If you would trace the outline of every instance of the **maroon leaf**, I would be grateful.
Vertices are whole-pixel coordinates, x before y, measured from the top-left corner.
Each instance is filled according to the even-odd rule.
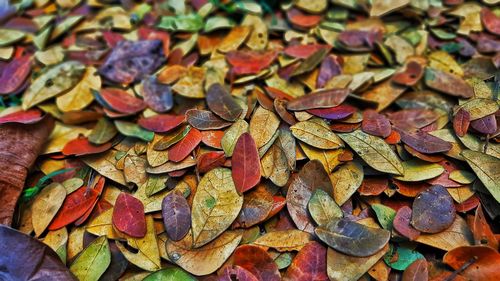
[[[187,135],[181,140],[174,145],[168,152],[169,160],[175,162],[179,162],[186,158],[198,145],[201,141],[201,132],[194,128],[191,128]]]
[[[444,187],[439,185],[434,185],[417,195],[413,203],[411,224],[416,229],[422,232],[429,233],[438,233],[448,228],[453,222],[456,216],[455,209],[452,198]]]
[[[470,122],[470,113],[464,109],[462,108],[461,108],[454,117],[453,120],[453,127],[456,134],[460,137],[462,137],[467,133]]]
[[[326,260],[327,249],[319,243],[315,241],[311,241],[303,247],[295,257],[285,273],[284,280],[305,281],[316,280],[314,281],[329,280],[327,275],[326,268]]]
[[[258,151],[255,142],[249,133],[243,133],[238,139],[235,146],[232,158],[232,176],[236,189],[240,194],[250,189],[259,183],[261,177],[260,168],[260,160]]]
[[[144,237],[146,234],[146,221],[144,211],[144,206],[140,200],[127,193],[122,192],[117,198],[115,203],[112,217],[112,221],[114,226],[117,230],[126,234],[133,237],[140,238]]]
[[[174,104],[171,86],[163,84],[158,82],[156,76],[148,76],[143,81],[143,90],[142,92],[144,100],[148,107],[157,112],[161,113],[169,111],[173,106]]]
[[[142,127],[148,130],[159,133],[167,132],[177,127],[184,122],[186,116],[180,115],[161,114],[145,118],[141,117],[138,121],[138,124]]]
[[[258,51],[246,50],[244,51],[232,51],[226,54],[225,58],[232,67],[232,71],[235,75],[254,74],[258,73],[262,70],[268,67],[276,58],[278,53],[275,51]]]
[[[14,92],[20,88],[23,84],[27,78],[31,71],[31,56],[27,54],[19,58],[15,58],[3,67],[0,70],[0,94],[9,94]]]
[[[237,248],[233,254],[234,264],[243,268],[244,268],[253,274],[258,280],[263,281],[277,281],[282,280],[277,266],[273,259],[269,255],[264,249],[258,246],[250,245],[242,245]]]
[[[494,113],[476,120],[471,121],[470,126],[474,129],[480,133],[485,134],[495,134],[498,128],[497,125],[497,121]]]
[[[361,127],[363,131],[369,134],[382,137],[384,138],[388,137],[391,133],[391,125],[388,119],[384,115],[380,114],[374,110],[365,110],[363,113],[363,119]]]
[[[418,259],[408,266],[403,273],[402,280],[403,281],[427,281],[429,277],[427,265],[427,263],[425,259]]]
[[[302,96],[291,101],[287,105],[287,109],[294,111],[306,110],[310,109],[323,108],[329,108],[337,106],[341,104],[347,97],[350,93],[350,89],[330,89],[328,90],[324,90],[314,93]]]
[[[210,111],[204,110],[195,109],[191,109],[186,112],[186,118],[189,124],[194,127],[200,130],[211,130],[224,128],[229,126],[233,123],[223,120],[216,115]]]
[[[132,82],[141,80],[147,75],[153,73],[165,60],[163,50],[162,41],[158,40],[144,40],[142,41],[120,41],[113,49],[111,53],[107,58],[103,65],[99,69],[99,73],[109,80],[118,83],[128,84]]]
[[[441,139],[431,135],[423,131],[419,130],[409,132],[401,129],[397,129],[401,137],[402,142],[403,142],[417,151],[422,153],[426,153],[430,154],[435,153],[445,152],[449,151],[452,147],[451,143],[445,141]]]
[[[348,117],[355,113],[357,109],[354,107],[350,105],[344,104],[342,104],[337,106],[329,108],[309,109],[307,112],[316,116],[331,120],[340,120]]]
[[[421,108],[414,108],[412,109],[405,109],[397,111],[398,112],[389,113],[388,116],[390,120],[393,124],[399,128],[404,129],[409,129],[422,128],[429,125],[438,119],[439,115],[433,110]]]
[[[42,119],[43,119],[42,112],[38,109],[34,108],[36,109],[30,109],[26,111],[19,111],[8,114],[5,115],[0,117],[0,124],[11,123],[31,124],[36,123]]]
[[[243,110],[230,94],[226,91],[222,85],[216,83],[211,85],[207,92],[206,99],[208,107],[216,114],[223,119],[229,121],[235,121],[241,114]]]
[[[162,200],[162,213],[163,221],[165,228],[167,234],[170,239],[174,241],[179,241],[188,233],[191,226],[191,213],[189,204],[183,196],[177,192],[171,192]]]
[[[396,231],[407,238],[412,241],[416,239],[420,234],[420,231],[416,230],[410,223],[412,215],[412,210],[408,206],[404,206],[398,210],[395,217],[393,221],[393,226]]]

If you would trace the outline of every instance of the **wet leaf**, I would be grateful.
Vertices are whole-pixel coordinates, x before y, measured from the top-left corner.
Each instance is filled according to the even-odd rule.
[[[368,164],[373,168],[379,171],[400,175],[404,175],[404,168],[401,162],[395,153],[391,149],[389,145],[379,138],[365,133],[360,130],[357,130],[351,133],[339,134],[339,137],[344,141]]]
[[[22,106],[24,110],[26,110],[44,101],[54,97],[62,93],[63,92],[72,88],[79,82],[85,71],[84,65],[75,61],[67,61],[50,68],[35,80],[26,91],[24,95]]]
[[[126,234],[132,237],[141,238],[146,235],[146,221],[144,215],[144,207],[141,201],[130,195],[126,193],[121,193],[118,197],[116,201],[114,206],[113,217],[112,221],[117,230]]]
[[[223,168],[217,168],[207,172],[200,182],[193,200],[192,217],[193,246],[197,248],[202,246],[213,240],[227,229],[236,218],[243,204],[243,197],[238,194],[232,179],[230,170]]]
[[[163,199],[162,204],[162,211],[163,221],[168,237],[173,241],[178,241],[185,237],[189,231],[191,224],[191,211],[187,201],[184,197],[177,193],[171,192]]]
[[[225,231],[218,238],[199,248],[192,248],[193,242],[192,236],[190,235],[185,236],[183,240],[175,242],[168,240],[166,244],[166,248],[169,258],[175,263],[190,273],[198,276],[210,274],[216,271],[232,254],[240,242],[242,237],[241,233],[237,231]],[[210,263],[204,262],[208,260],[212,261]]]
[[[351,256],[360,257],[368,257],[380,251],[387,243],[390,237],[390,231],[370,227],[345,219],[333,218],[329,224],[316,228],[315,232],[318,237],[329,246],[336,250]]]
[[[435,185],[420,193],[414,200],[412,209],[413,209],[411,224],[418,230],[427,233],[437,233],[443,231],[452,225],[455,218],[455,208],[453,202],[453,200],[445,188],[439,185]]]
[[[80,280],[93,280],[97,281],[106,270],[111,262],[111,255],[109,246],[107,238],[105,236],[101,236],[93,241],[88,247],[83,250],[81,254],[77,257],[70,267],[71,272]]]

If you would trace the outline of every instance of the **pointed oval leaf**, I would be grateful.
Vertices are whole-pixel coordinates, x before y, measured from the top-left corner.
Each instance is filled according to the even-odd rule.
[[[185,159],[198,145],[201,141],[201,132],[194,128],[191,128],[185,137],[170,148],[168,152],[169,160],[175,162],[179,162]]]
[[[134,123],[125,121],[117,120],[115,120],[114,123],[116,127],[120,133],[126,136],[135,137],[145,141],[152,141],[154,137],[154,133],[150,131],[146,130],[142,128],[138,125]]]
[[[313,193],[308,203],[308,208],[309,212],[314,220],[318,225],[326,225],[333,218],[339,218],[343,217],[342,211],[335,201],[330,197],[330,195],[321,189],[316,189]]]
[[[497,171],[500,171],[500,159],[480,152],[469,150],[464,150],[461,154],[465,159],[477,176],[488,190],[493,196],[497,202],[500,202],[500,173]]]
[[[237,190],[240,194],[248,190],[257,185],[260,181],[261,176],[260,171],[260,161],[259,156],[255,142],[249,133],[243,133],[238,139],[237,143],[236,143],[232,158],[232,177]]]
[[[206,95],[207,104],[211,111],[212,111],[220,117],[225,120],[230,121],[235,121],[241,114],[243,110],[240,106],[229,93],[225,90],[223,86],[217,83],[213,83],[209,88]]]
[[[298,139],[314,147],[322,149],[336,149],[344,146],[343,144],[336,134],[335,134],[327,127],[312,121],[302,121],[290,127],[293,135]]]
[[[57,213],[62,205],[66,197],[66,189],[59,183],[52,183],[44,188],[35,198],[33,202],[32,209],[32,222],[34,231],[36,236],[40,236],[44,231],[50,223]]]
[[[182,239],[189,231],[191,224],[191,211],[188,203],[184,197],[176,192],[171,192],[163,199],[162,204],[162,211],[163,221],[168,237],[173,241],[178,241]]]
[[[325,90],[300,97],[288,102],[287,107],[288,110],[296,111],[312,109],[323,108],[329,108],[337,106],[341,104],[347,97],[350,93],[350,90],[346,89],[334,89],[330,90]]]
[[[334,218],[328,225],[316,228],[315,232],[318,237],[329,246],[343,253],[357,257],[367,257],[372,255],[381,250],[386,245],[390,238],[390,231],[370,227],[345,219]]]
[[[380,114],[374,110],[367,110],[363,112],[363,119],[361,127],[364,132],[377,136],[385,138],[389,136],[391,132],[391,125],[388,119],[384,115]]]
[[[153,132],[160,133],[167,132],[175,128],[184,122],[186,116],[181,115],[161,114],[157,115],[145,118],[140,118],[137,123],[142,127],[148,130]]]
[[[404,206],[398,210],[395,217],[394,216],[393,225],[394,229],[399,233],[404,236],[410,239],[410,241],[415,240],[420,234],[420,232],[411,225],[412,210],[408,206]]]
[[[403,162],[404,172],[403,176],[395,176],[394,178],[401,181],[413,182],[426,180],[431,179],[437,177],[442,174],[445,170],[441,165],[434,163],[428,163],[424,161],[417,159],[411,159],[411,160]]]
[[[201,179],[194,197],[192,207],[192,220],[193,242],[194,247],[200,247],[212,241],[231,225],[238,215],[241,209],[243,202],[243,197],[238,194],[232,179],[230,170],[225,168],[217,168],[210,171]]]
[[[131,195],[127,193],[121,193],[117,198],[114,208],[112,221],[114,226],[120,231],[132,237],[140,238],[146,236],[146,222],[144,214],[144,207],[141,201],[137,199]]]
[[[77,190],[67,196],[62,206],[52,222],[51,223],[48,228],[50,230],[56,230],[70,224],[78,219],[87,212],[87,210],[94,206],[95,202],[98,198],[99,192],[94,189],[89,189],[84,185]]]
[[[194,109],[191,109],[186,112],[186,118],[188,123],[195,128],[201,130],[210,130],[221,129],[227,127],[231,125],[231,123],[220,118],[210,111]]]
[[[250,121],[249,127],[249,131],[253,138],[258,148],[260,148],[267,144],[272,138],[279,126],[280,122],[279,118],[271,111],[267,110],[262,107],[258,107],[255,111]]]
[[[91,281],[98,281],[101,276],[107,269],[111,262],[111,254],[108,241],[106,236],[101,236],[93,241],[88,247],[83,250],[81,254],[77,257],[70,267],[70,271],[80,280]]]

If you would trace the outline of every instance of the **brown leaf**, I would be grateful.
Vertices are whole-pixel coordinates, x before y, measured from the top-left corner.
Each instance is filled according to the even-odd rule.
[[[230,121],[235,121],[241,114],[243,110],[240,106],[226,90],[222,85],[215,83],[210,86],[207,92],[206,97],[207,104],[211,111],[212,111],[220,117],[225,120]]]
[[[403,273],[402,280],[403,281],[426,281],[428,280],[428,276],[427,261],[424,259],[418,259],[408,266]]]
[[[500,254],[495,250],[486,246],[462,246],[454,249],[445,254],[442,261],[456,270],[466,267],[460,274],[465,277],[471,280],[500,280],[500,273],[498,270],[498,264],[500,264]]]
[[[453,126],[455,133],[460,137],[464,137],[467,132],[469,127],[470,121],[470,113],[464,109],[462,108],[458,110],[453,119]]]
[[[425,73],[425,84],[432,89],[448,94],[452,96],[467,98],[473,97],[474,93],[473,88],[468,84],[460,77],[450,73],[427,67]]]
[[[15,207],[18,199],[24,186],[26,177],[29,169],[34,163],[42,149],[47,138],[54,127],[54,121],[51,117],[47,117],[35,124],[28,125],[16,124],[4,124],[0,125],[0,165],[1,169],[0,178],[0,224],[11,225]]]
[[[291,101],[287,105],[287,110],[297,111],[310,109],[323,108],[329,108],[340,105],[346,99],[350,92],[350,90],[346,89],[333,89],[329,90],[324,90],[314,93],[302,96]]]

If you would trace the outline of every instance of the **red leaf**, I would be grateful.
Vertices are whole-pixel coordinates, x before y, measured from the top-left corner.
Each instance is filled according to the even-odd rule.
[[[35,108],[36,109],[30,109],[26,111],[19,111],[8,114],[5,115],[0,117],[0,124],[11,123],[31,124],[36,123],[42,119],[43,119],[42,112],[39,110]]]
[[[439,164],[443,167],[445,171],[439,176],[435,178],[426,181],[430,184],[433,185],[441,185],[445,187],[460,187],[463,185],[450,179],[449,178],[450,173],[456,170],[460,169],[461,168],[452,162],[447,160],[443,160],[438,163]]]
[[[112,222],[114,226],[117,230],[126,234],[133,237],[140,238],[145,236],[147,231],[146,226],[146,221],[144,211],[144,206],[140,200],[127,193],[122,192],[117,198],[115,203],[113,212],[112,217]]]
[[[476,211],[471,229],[474,236],[474,239],[477,245],[484,245],[492,247],[494,249],[498,249],[499,243],[495,236],[484,215],[480,204]]]
[[[90,208],[86,211],[84,215],[83,215],[74,222],[75,225],[78,226],[82,224],[93,214],[95,214],[94,209],[96,206],[105,208],[103,209],[99,208],[100,210],[98,211],[102,212],[108,209],[114,207],[110,203],[104,200],[103,199],[102,204],[100,200],[96,200],[91,208]],[[100,176],[94,188],[98,193],[100,195],[104,189],[105,179],[104,177]]]
[[[284,280],[305,281],[316,280],[314,281],[329,280],[327,275],[326,268],[326,259],[327,249],[319,243],[315,241],[311,241],[302,248],[295,257],[285,273]]]
[[[465,266],[465,269],[459,273],[470,280],[500,280],[500,272],[497,267],[500,263],[500,255],[497,250],[491,248],[486,246],[460,246],[446,253],[443,258],[443,262],[447,264],[456,270],[458,270]],[[468,264],[468,266],[464,265]]]
[[[188,134],[181,140],[174,145],[168,152],[168,156],[171,161],[175,162],[179,162],[186,158],[198,145],[201,141],[202,134],[195,128],[191,128]]]
[[[457,212],[461,212],[464,213],[469,211],[472,210],[477,207],[480,203],[479,199],[477,195],[473,195],[472,197],[463,202],[459,204],[455,204],[455,209],[456,207]]]
[[[233,255],[234,261],[234,265],[240,266],[251,272],[258,280],[263,281],[277,281],[282,280],[277,266],[273,259],[269,255],[265,250],[258,246],[250,245],[243,245],[238,247],[235,251]]]
[[[454,117],[453,120],[453,127],[456,133],[459,137],[463,137],[467,132],[469,127],[470,121],[470,113],[462,108],[461,108]]]
[[[255,142],[249,133],[244,133],[239,137],[234,149],[232,160],[232,176],[236,189],[240,194],[250,189],[259,183],[261,177],[260,170],[260,160],[258,151]]]
[[[384,115],[380,114],[374,110],[365,110],[363,113],[363,119],[361,127],[363,131],[369,134],[386,138],[391,134],[391,125],[388,119]]]
[[[265,89],[268,95],[273,99],[279,98],[287,101],[290,101],[294,99],[295,98],[286,93],[278,89],[271,87],[266,86]]]
[[[216,151],[211,151],[213,152],[208,152],[201,155],[197,160],[197,166],[198,172],[203,173],[205,173],[217,167],[218,167],[222,166],[225,162],[226,160],[224,152]]]
[[[237,75],[252,74],[257,74],[262,70],[266,68],[276,59],[277,55],[277,51],[258,51],[246,50],[244,51],[232,51],[226,54],[226,59],[232,67],[232,72]]]
[[[425,182],[405,182],[392,179],[392,183],[397,187],[396,191],[402,195],[404,196],[411,197],[415,197],[421,192],[425,190],[429,187],[431,186],[431,185]]]
[[[162,200],[162,213],[164,226],[168,236],[171,240],[176,241],[180,240],[188,233],[191,226],[191,213],[189,204],[183,196],[177,192],[171,192]]]
[[[420,234],[420,231],[419,231],[413,227],[410,223],[412,215],[412,211],[410,207],[404,206],[398,210],[395,217],[393,221],[393,225],[394,229],[402,235],[408,238],[412,241],[416,239]]]
[[[100,94],[103,100],[114,110],[120,113],[130,114],[134,114],[138,112],[143,110],[146,106],[146,105],[142,100],[132,96],[132,95],[128,94],[124,91],[120,89],[114,88],[107,88],[101,90]]]
[[[93,207],[98,198],[99,192],[94,189],[88,189],[87,186],[83,186],[78,189],[72,193],[67,196],[61,208],[47,229],[52,230],[56,230],[61,228],[74,222],[84,215],[89,209]]]
[[[485,7],[481,10],[481,19],[484,26],[488,31],[494,34],[499,35],[500,35],[500,17],[496,16],[491,10]]]
[[[281,119],[291,126],[296,125],[297,121],[294,115],[289,112],[286,108],[287,101],[279,99],[275,99],[273,105],[274,103],[274,111],[279,115]]]
[[[407,86],[413,86],[422,78],[424,73],[424,69],[421,64],[420,64],[415,61],[411,61],[406,64],[406,67],[404,71],[396,73],[392,78],[392,81],[398,84],[404,85]]]
[[[315,26],[321,21],[322,17],[323,16],[317,15],[315,15],[307,14],[298,9],[294,8],[292,8],[287,11],[287,16],[290,22],[295,25],[302,28],[310,28]]]
[[[150,131],[160,133],[167,132],[175,128],[184,122],[186,116],[182,115],[161,114],[153,116],[146,118],[142,117],[138,120],[138,124],[142,127]]]
[[[296,45],[288,46],[284,49],[284,53],[290,57],[304,59],[309,57],[321,49],[327,49],[328,51],[332,48],[330,45],[320,44],[310,44],[306,45]]]
[[[354,107],[346,104],[342,104],[337,106],[329,108],[311,109],[307,110],[307,112],[316,116],[331,120],[338,120],[346,118],[350,116],[355,113],[357,109]]]
[[[282,196],[273,196],[273,205],[270,212],[269,213],[267,218],[266,219],[266,220],[272,217],[278,213],[283,209],[286,204],[286,198]]]
[[[225,133],[224,131],[217,130],[214,130],[210,131],[203,131],[201,132],[202,136],[202,142],[206,145],[214,148],[221,149],[222,149],[221,142],[221,140]]]
[[[31,58],[28,54],[18,58],[12,60],[0,70],[0,94],[9,94],[14,92],[20,88],[23,84],[27,78],[31,71]]]
[[[116,46],[120,41],[125,40],[125,39],[122,34],[107,30],[102,32],[102,36],[103,38],[106,42],[108,46],[108,47],[112,48]]]
[[[108,143],[100,145],[93,144],[88,141],[87,137],[80,135],[78,138],[68,142],[64,147],[62,151],[63,155],[71,155],[80,156],[100,153],[108,150],[112,147],[112,143]]]

